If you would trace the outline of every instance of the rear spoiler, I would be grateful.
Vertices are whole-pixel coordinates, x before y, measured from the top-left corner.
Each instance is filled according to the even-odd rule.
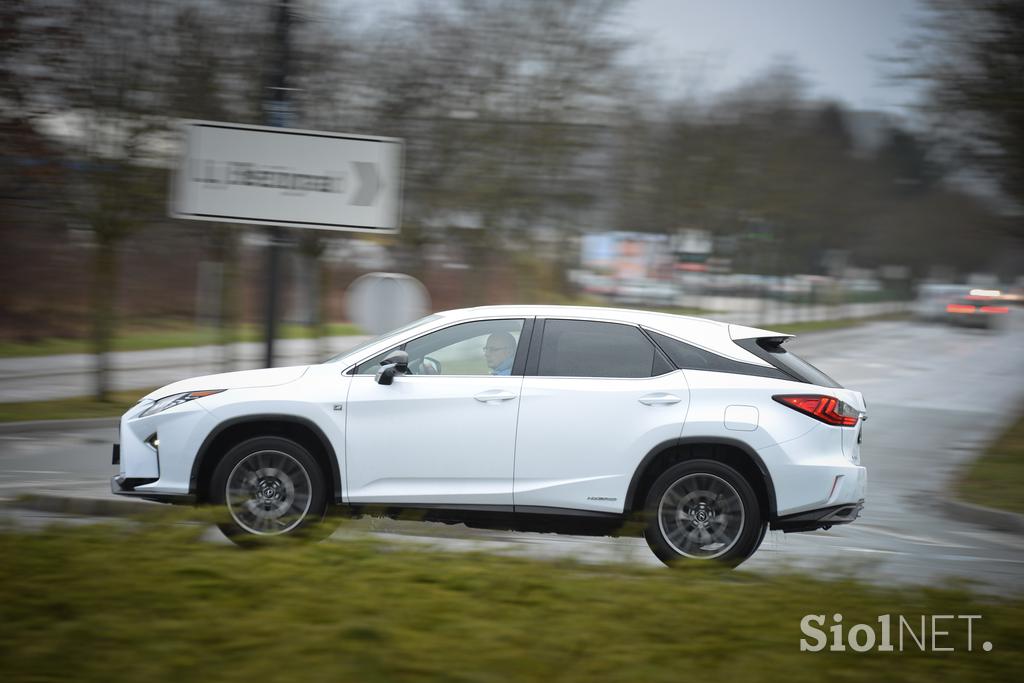
[[[777,346],[783,343],[794,336],[794,335],[756,328],[730,324],[728,325],[730,338],[734,341],[749,339],[758,339],[759,343]]]

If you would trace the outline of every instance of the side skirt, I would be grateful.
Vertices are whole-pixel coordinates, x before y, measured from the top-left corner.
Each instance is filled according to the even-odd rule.
[[[630,519],[625,515],[569,509],[540,507],[423,505],[396,506],[380,504],[337,505],[337,513],[352,517],[384,517],[398,520],[458,524],[477,529],[594,536],[630,536],[639,534],[640,525],[629,524]]]

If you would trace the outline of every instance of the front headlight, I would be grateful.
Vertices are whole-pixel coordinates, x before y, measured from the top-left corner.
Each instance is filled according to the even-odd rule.
[[[154,415],[181,404],[200,398],[225,391],[221,389],[219,390],[207,390],[187,392],[171,395],[158,400],[138,416],[139,418]]]

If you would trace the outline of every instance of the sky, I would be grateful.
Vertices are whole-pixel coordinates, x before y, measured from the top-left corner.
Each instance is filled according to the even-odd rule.
[[[898,113],[915,95],[904,86],[885,85],[885,67],[878,58],[899,54],[901,44],[913,35],[923,10],[921,0],[633,0],[621,16],[621,28],[641,39],[634,58],[653,65],[667,88],[683,93],[709,94],[726,90],[751,78],[781,56],[796,63],[809,83],[811,95],[837,99],[856,109],[874,109]]]
[[[808,82],[812,96],[839,100],[854,109],[879,110],[894,114],[906,113],[902,108],[916,96],[907,85],[885,85],[885,68],[879,58],[896,56],[902,43],[914,34],[926,0],[630,0],[620,16],[618,30],[639,43],[630,59],[649,68],[651,78],[665,89],[668,96],[711,95],[726,90],[752,78],[781,57],[794,63]],[[371,18],[376,12],[409,11],[425,0],[347,0],[370,11]]]

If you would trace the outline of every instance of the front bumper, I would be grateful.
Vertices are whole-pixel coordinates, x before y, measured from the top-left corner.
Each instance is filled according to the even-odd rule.
[[[111,478],[111,489],[112,493],[123,496],[139,498],[156,502],[176,504],[196,504],[196,495],[176,493],[166,493],[149,490],[137,491],[137,487],[153,483],[156,479],[141,478],[127,478],[121,473]]]
[[[121,419],[119,433],[119,445],[115,445],[111,460],[118,468],[117,483],[112,480],[111,491],[116,494],[169,502],[184,502],[190,492],[191,467],[202,438],[210,431],[212,420],[209,411],[199,405],[200,401],[193,401],[154,415],[140,417],[152,402],[142,401],[127,412]]]
[[[855,503],[849,503],[792,514],[777,518],[771,524],[772,529],[787,532],[795,532],[812,531],[818,529],[828,529],[833,525],[851,523],[859,517],[864,505],[864,500],[862,499]]]

